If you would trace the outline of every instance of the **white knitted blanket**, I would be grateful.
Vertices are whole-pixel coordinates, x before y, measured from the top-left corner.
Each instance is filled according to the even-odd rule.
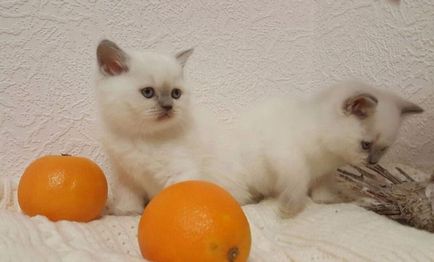
[[[429,233],[401,225],[351,204],[321,205],[310,203],[305,211],[293,219],[282,220],[276,214],[276,203],[271,200],[243,207],[251,225],[252,235],[252,249],[249,261],[281,262],[286,261],[434,261],[434,234]],[[99,220],[88,223],[79,223],[63,221],[54,223],[41,216],[30,218],[20,213],[16,200],[16,193],[11,181],[5,178],[0,179],[0,261],[142,261],[137,242],[137,228],[139,217],[124,217],[106,216]]]

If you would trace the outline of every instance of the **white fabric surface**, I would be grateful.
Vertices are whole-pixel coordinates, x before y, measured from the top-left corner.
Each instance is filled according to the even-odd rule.
[[[386,218],[364,210],[352,204],[322,205],[310,203],[305,211],[293,219],[282,220],[276,215],[276,202],[269,200],[256,205],[251,205],[243,207],[251,225],[252,235],[252,248],[250,261],[280,262],[285,261],[434,261],[434,234],[429,233],[400,225]],[[16,203],[16,192],[10,181],[5,178],[0,180],[0,261],[141,261],[136,235],[139,217],[123,217],[107,216],[89,223],[79,223],[63,221],[54,223],[41,216],[30,218],[20,212]]]

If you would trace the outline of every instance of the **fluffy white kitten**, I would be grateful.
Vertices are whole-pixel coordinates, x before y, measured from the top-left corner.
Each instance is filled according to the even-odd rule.
[[[212,180],[223,186],[233,194],[241,204],[247,204],[263,197],[278,197],[283,216],[291,216],[302,210],[310,193],[316,202],[336,202],[331,180],[337,168],[347,164],[377,163],[380,158],[395,140],[402,119],[407,115],[424,111],[420,107],[393,94],[373,88],[359,82],[344,82],[324,91],[317,95],[303,100],[280,98],[270,100],[256,108],[241,118],[238,133],[219,157],[221,163],[228,163],[220,166],[221,173],[217,170],[211,171]]]
[[[141,213],[147,200],[153,196],[166,186],[181,180],[193,179],[199,176],[198,166],[199,160],[195,158],[199,145],[199,139],[195,132],[194,120],[190,108],[190,91],[184,82],[183,68],[188,58],[192,53],[192,49],[184,51],[175,56],[170,56],[149,52],[127,52],[121,49],[114,43],[108,40],[102,40],[97,48],[97,56],[99,71],[96,86],[97,95],[103,126],[103,146],[110,159],[114,173],[113,190],[113,200],[109,207],[109,213],[121,215]]]

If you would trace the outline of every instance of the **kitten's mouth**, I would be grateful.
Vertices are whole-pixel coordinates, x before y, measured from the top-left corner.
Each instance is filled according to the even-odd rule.
[[[159,121],[163,121],[168,119],[172,117],[173,114],[169,112],[165,112],[161,114],[157,117],[158,122]]]

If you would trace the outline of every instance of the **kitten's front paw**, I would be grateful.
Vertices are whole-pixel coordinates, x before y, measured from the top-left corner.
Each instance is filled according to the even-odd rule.
[[[193,172],[185,172],[187,173],[182,173],[175,175],[170,176],[166,183],[165,182],[164,188],[165,188],[174,184],[186,181],[193,180],[201,180],[201,178],[197,173]]]
[[[308,197],[307,183],[300,183],[304,181],[300,181],[296,186],[288,187],[280,194],[279,201],[279,211],[281,218],[288,218],[293,217],[302,211],[306,205],[307,201],[309,200]]]
[[[134,215],[138,215],[142,214],[147,201],[146,193],[143,191],[134,190],[122,183],[118,183],[113,186],[113,191],[112,196],[109,201],[106,209],[106,213],[112,215],[125,216]]]
[[[286,219],[294,217],[303,210],[305,206],[304,204],[290,205],[289,205],[285,203],[280,203],[279,206],[279,214],[278,214],[282,219]]]
[[[125,216],[133,216],[140,215],[143,213],[144,207],[126,207],[120,206],[110,205],[105,208],[104,213],[106,215]]]
[[[137,197],[131,198],[126,198],[124,194],[123,197],[114,199],[114,200],[109,202],[104,211],[104,213],[108,215],[125,216],[130,216],[141,215],[143,212],[145,205],[145,200]]]

